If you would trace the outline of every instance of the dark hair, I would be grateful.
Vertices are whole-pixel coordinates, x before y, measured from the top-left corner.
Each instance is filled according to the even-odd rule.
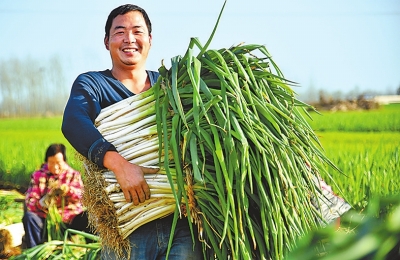
[[[118,7],[111,11],[106,22],[105,29],[105,38],[108,38],[109,36],[110,31],[112,23],[115,17],[119,15],[123,15],[129,12],[133,11],[137,11],[141,12],[143,16],[149,32],[150,35],[152,31],[152,27],[151,22],[145,10],[142,8],[138,6],[130,4],[126,4]]]
[[[53,156],[59,153],[62,153],[65,163],[67,160],[66,153],[66,149],[65,145],[61,144],[51,144],[47,149],[45,155],[45,160],[43,161],[47,162],[49,157]]]

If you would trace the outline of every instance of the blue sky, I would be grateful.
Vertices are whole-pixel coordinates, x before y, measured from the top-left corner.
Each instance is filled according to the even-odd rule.
[[[241,42],[265,45],[284,74],[286,78],[299,83],[302,87],[295,90],[302,92],[311,86],[331,92],[340,91],[345,93],[356,88],[360,91],[368,90],[381,91],[395,91],[400,85],[400,0],[351,0],[323,1],[313,0],[293,1],[283,0],[279,1],[251,0],[244,1],[228,0],[217,31],[210,48],[217,49],[227,47]],[[66,72],[68,88],[79,73],[91,70],[100,70],[111,68],[109,54],[103,45],[104,25],[109,12],[115,7],[128,1],[96,0],[71,0],[67,1],[41,0],[0,0],[0,61],[15,57],[23,60],[28,57],[45,60],[53,56],[60,57]],[[173,0],[169,1],[149,0],[138,0],[131,3],[141,6],[148,12],[153,25],[153,43],[147,65],[149,69],[157,70],[164,59],[167,65],[171,57],[184,54],[191,37],[198,37],[202,43],[206,42],[214,26],[224,0]]]

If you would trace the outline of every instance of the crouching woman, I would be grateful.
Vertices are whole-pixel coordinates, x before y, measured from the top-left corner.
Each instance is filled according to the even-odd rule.
[[[50,205],[55,205],[58,211],[62,217],[62,221],[67,225],[65,227],[90,233],[86,214],[81,201],[83,189],[83,185],[80,172],[72,168],[67,164],[66,151],[66,147],[62,144],[51,144],[47,149],[45,155],[44,162],[39,170],[35,171],[31,176],[31,181],[25,197],[25,211],[22,219],[25,231],[25,240],[27,249],[33,247],[46,241],[45,234],[46,229],[45,225]]]

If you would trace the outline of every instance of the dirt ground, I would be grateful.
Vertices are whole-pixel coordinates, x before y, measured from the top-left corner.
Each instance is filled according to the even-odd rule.
[[[22,222],[17,222],[12,224],[4,224],[8,222],[1,220],[0,228],[0,232],[3,236],[0,240],[0,251],[5,251],[11,248],[21,248],[23,241],[23,237],[25,233]],[[24,199],[24,195],[16,190],[5,190],[1,189],[0,192],[0,196],[4,198],[5,197],[10,197],[11,202],[13,199],[15,204],[23,203]],[[21,210],[20,214],[12,213],[16,215],[22,216],[23,212],[23,208],[22,206],[18,208],[22,209]],[[7,218],[11,216],[3,216]],[[2,205],[6,208],[8,206]],[[12,236],[8,236],[9,233]],[[0,254],[3,253],[5,252],[0,252]]]
[[[23,237],[25,233],[22,222],[18,223],[16,223],[2,227],[1,228],[9,231],[12,237],[12,244],[11,242],[12,247],[17,247],[22,245],[22,237]]]

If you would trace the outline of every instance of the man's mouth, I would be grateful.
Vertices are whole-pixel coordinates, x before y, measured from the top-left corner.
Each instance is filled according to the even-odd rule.
[[[136,48],[124,48],[122,51],[126,53],[131,53],[136,52],[139,50]]]

